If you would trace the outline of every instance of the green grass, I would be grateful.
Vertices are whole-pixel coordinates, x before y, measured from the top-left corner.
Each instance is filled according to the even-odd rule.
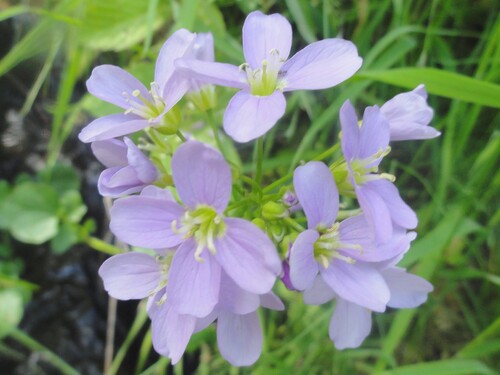
[[[500,25],[498,3],[493,0],[474,1],[438,0],[417,2],[400,0],[318,1],[217,1],[207,4],[197,1],[110,1],[107,8],[100,1],[68,0],[53,8],[12,7],[0,13],[0,20],[25,12],[38,13],[40,21],[0,62],[0,75],[6,74],[19,63],[39,54],[45,61],[40,80],[35,83],[26,105],[27,112],[37,94],[48,81],[57,51],[64,66],[53,106],[45,108],[53,117],[53,131],[47,153],[48,163],[54,163],[62,146],[86,108],[92,107],[95,116],[101,108],[73,97],[76,84],[88,78],[92,65],[104,62],[133,67],[145,61],[154,61],[155,54],[167,36],[177,27],[214,32],[217,59],[241,64],[240,29],[246,13],[254,9],[283,13],[294,23],[294,51],[311,41],[340,35],[355,42],[365,63],[358,75],[337,87],[326,91],[294,93],[289,100],[286,117],[274,130],[266,147],[273,160],[264,165],[264,178],[272,182],[273,169],[285,173],[293,169],[302,159],[315,155],[333,143],[338,131],[338,110],[347,97],[360,109],[365,105],[381,104],[397,93],[426,82],[435,116],[432,124],[444,133],[438,139],[422,142],[409,142],[393,145],[392,159],[383,166],[399,176],[397,184],[406,200],[419,212],[418,237],[403,264],[428,279],[436,286],[426,305],[414,310],[394,311],[375,317],[372,334],[360,349],[334,351],[327,332],[332,306],[303,306],[300,296],[280,289],[288,308],[285,313],[265,312],[266,341],[264,353],[257,364],[247,369],[231,368],[217,353],[213,329],[198,335],[190,346],[191,353],[201,353],[198,373],[263,374],[342,374],[366,373],[397,374],[489,374],[500,365],[499,239],[500,143],[499,127]],[[293,146],[282,150],[285,138]],[[181,374],[183,368],[177,367],[174,373]],[[144,373],[157,373],[153,367]],[[221,110],[227,101],[220,99]],[[41,48],[40,43],[53,47]],[[163,360],[157,367],[164,368]]]

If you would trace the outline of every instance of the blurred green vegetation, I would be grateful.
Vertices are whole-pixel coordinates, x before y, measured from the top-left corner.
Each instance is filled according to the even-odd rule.
[[[214,330],[208,330],[193,337],[186,357],[200,362],[197,373],[264,374],[490,374],[500,367],[499,235],[500,147],[499,115],[500,99],[500,28],[499,3],[494,0],[441,0],[419,1],[392,0],[322,1],[221,0],[217,1],[49,0],[8,6],[0,12],[0,21],[7,22],[15,17],[28,17],[31,25],[0,61],[0,77],[19,65],[32,62],[39,73],[32,85],[20,113],[27,115],[39,95],[49,95],[46,86],[56,84],[58,89],[45,108],[52,118],[52,129],[46,155],[48,167],[55,165],[62,146],[76,127],[84,125],[87,117],[108,113],[110,108],[86,94],[80,96],[77,89],[90,74],[92,67],[104,63],[118,65],[148,80],[159,48],[172,31],[182,27],[199,32],[211,31],[214,35],[217,60],[239,64],[243,62],[240,43],[241,26],[247,13],[256,9],[284,14],[294,26],[294,52],[315,40],[338,36],[355,41],[364,62],[361,72],[338,87],[320,92],[300,92],[290,95],[286,116],[272,132],[266,145],[265,178],[271,183],[276,175],[293,169],[301,161],[334,143],[338,129],[338,109],[347,98],[359,108],[384,102],[400,92],[424,83],[430,94],[429,102],[436,112],[432,125],[444,133],[437,140],[396,143],[384,168],[399,177],[397,183],[406,201],[419,212],[418,238],[402,264],[430,281],[436,286],[427,303],[417,309],[394,311],[375,316],[372,334],[358,350],[335,351],[328,337],[328,323],[333,306],[304,306],[299,295],[278,288],[288,307],[284,313],[265,312],[265,347],[261,359],[249,369],[231,368],[217,353]],[[156,374],[169,364],[164,358],[145,371],[144,364],[151,345],[147,335],[138,356],[137,373]],[[228,90],[218,89],[220,110],[225,106]],[[173,371],[177,374],[184,373],[180,363]],[[0,185],[0,198],[8,188]],[[145,324],[139,315],[137,324]]]

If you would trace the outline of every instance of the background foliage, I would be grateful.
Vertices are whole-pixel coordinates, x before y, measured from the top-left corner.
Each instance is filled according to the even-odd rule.
[[[50,129],[45,139],[41,139],[43,162],[37,173],[23,174],[0,168],[0,239],[0,336],[18,341],[32,350],[44,352],[46,361],[65,373],[77,373],[57,355],[15,327],[21,320],[23,307],[36,287],[16,259],[14,240],[32,244],[49,243],[53,253],[63,252],[76,243],[89,243],[94,223],[81,221],[87,210],[79,192],[80,178],[67,162],[62,168],[57,162],[65,159],[61,151],[90,118],[113,112],[111,108],[86,94],[83,85],[93,66],[105,63],[117,64],[149,82],[158,49],[171,32],[181,27],[199,32],[210,31],[214,34],[217,60],[238,64],[243,62],[240,41],[241,26],[247,13],[256,9],[284,14],[294,25],[294,52],[315,40],[338,36],[353,40],[365,61],[360,72],[337,88],[318,92],[299,92],[291,95],[286,116],[273,131],[268,142],[265,177],[271,183],[276,171],[287,173],[301,160],[316,154],[336,140],[339,107],[348,98],[359,108],[382,103],[398,93],[425,82],[435,114],[432,124],[443,133],[439,139],[422,142],[405,142],[394,145],[391,160],[383,167],[399,177],[397,183],[408,203],[419,211],[418,237],[403,264],[436,285],[427,303],[418,309],[376,315],[372,334],[358,350],[335,351],[326,331],[333,306],[304,306],[300,296],[278,287],[288,306],[286,313],[266,312],[265,348],[261,359],[249,369],[233,369],[217,355],[213,329],[192,338],[185,361],[174,368],[176,374],[188,373],[319,374],[489,374],[500,367],[499,237],[500,146],[499,119],[500,95],[500,28],[499,3],[494,0],[447,0],[413,1],[395,0],[319,1],[221,0],[217,1],[111,0],[40,1],[0,2],[0,31],[14,25],[17,32],[1,47],[0,82],[19,75],[19,70],[30,70],[33,80],[22,82],[26,96],[16,112],[20,118],[37,117]],[[164,373],[169,361],[151,355],[150,336],[144,328],[146,317],[140,313],[108,373]],[[125,355],[136,358],[134,368],[119,368]],[[219,89],[221,112],[231,92]],[[0,357],[16,356],[2,343]],[[127,351],[133,341],[139,342],[139,352]],[[240,147],[243,155],[252,153],[248,146]],[[93,251],[74,247],[72,251]],[[9,126],[3,117],[1,127]]]

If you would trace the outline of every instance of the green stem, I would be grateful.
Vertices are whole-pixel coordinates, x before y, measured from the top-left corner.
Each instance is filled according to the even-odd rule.
[[[335,153],[340,147],[340,142],[339,142],[334,145],[317,156],[312,159],[312,160],[317,161],[323,160],[324,159]]]
[[[187,140],[180,130],[179,129],[176,133],[176,134],[182,142],[186,142]]]
[[[255,146],[255,181],[254,190],[255,192],[258,188],[259,197],[262,193],[262,191],[260,187],[261,185],[263,172],[262,167],[263,169],[264,144],[264,141],[262,137],[257,139]]]
[[[286,217],[282,219],[284,222],[292,228],[300,232],[302,232],[306,229],[292,219],[288,217]]]
[[[66,375],[79,375],[79,372],[72,367],[66,362],[46,347],[34,339],[18,328],[14,328],[14,330],[9,333],[10,337],[31,350],[40,354],[40,356],[59,370],[61,374]]]
[[[225,149],[221,141],[218,128],[214,118],[213,113],[211,110],[205,112],[206,116],[206,120],[209,125],[211,128],[218,148],[226,160],[227,160]]]
[[[118,254],[123,253],[122,249],[119,248],[106,242],[95,237],[90,236],[84,240],[86,244],[95,250],[102,252],[109,255],[114,255]]]

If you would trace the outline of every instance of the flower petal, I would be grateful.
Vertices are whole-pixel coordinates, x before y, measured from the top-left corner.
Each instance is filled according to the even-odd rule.
[[[349,264],[341,260],[333,259],[329,267],[325,269],[321,267],[320,271],[324,280],[333,290],[338,296],[346,300],[365,307],[374,311],[383,312],[390,297],[389,289],[377,268],[368,264],[359,261],[354,264]]]
[[[135,170],[131,166],[125,167],[115,167],[104,170],[99,177],[98,182],[98,190],[100,195],[115,198],[125,195],[140,192],[145,185],[142,181],[138,180]]]
[[[133,246],[152,248],[166,248],[178,245],[183,240],[180,236],[172,231],[172,221],[177,220],[183,215],[184,209],[175,202],[143,196],[131,196],[133,197],[122,198],[115,201],[110,211],[111,220],[110,225],[110,229],[120,240]]]
[[[325,282],[322,276],[318,275],[315,279],[310,289],[305,290],[303,295],[304,303],[311,305],[320,305],[330,301],[335,297],[335,294],[331,288]]]
[[[134,170],[138,179],[144,183],[147,184],[153,183],[158,177],[158,173],[155,167],[148,157],[142,153],[142,152],[128,137],[124,137],[124,141],[128,148],[127,157],[128,163]]]
[[[133,101],[140,105],[144,104],[136,97],[131,94],[137,89],[146,100],[151,100],[151,95],[143,84],[137,79],[129,73],[119,67],[111,65],[101,65],[94,68],[89,79],[86,82],[87,88],[90,93],[98,98],[118,106],[126,110],[132,106],[128,101]]]
[[[127,154],[127,147],[125,143],[120,140],[116,139],[108,139],[108,140],[92,142],[91,148],[94,155],[104,166],[108,168],[113,167],[123,167],[128,165]]]
[[[371,229],[375,234],[376,241],[379,243],[384,243],[389,241],[392,235],[393,229],[390,212],[384,200],[379,195],[375,189],[372,189],[372,181],[364,185],[356,187],[356,195],[360,206]]]
[[[182,201],[191,209],[195,209],[197,205],[202,204],[212,206],[218,213],[222,213],[226,208],[230,198],[232,186],[232,179],[230,167],[221,154],[212,148],[202,143],[194,141],[190,141],[181,145],[174,154],[172,158],[172,169],[173,179],[179,195]]]
[[[260,355],[262,350],[262,332],[259,319],[256,312],[243,315],[234,314],[229,312],[221,312],[218,318],[217,327],[217,340],[219,349],[223,357],[227,360],[234,366],[248,366],[256,362]]]
[[[216,252],[215,257],[224,270],[241,288],[252,293],[260,294],[264,294],[270,291],[277,277],[281,271],[281,263],[274,245],[264,232],[252,223],[242,219],[236,218],[225,219],[226,227],[226,232],[222,238],[216,239],[215,244]]]
[[[318,263],[315,260],[313,252],[314,244],[320,236],[316,230],[307,230],[299,234],[290,251],[290,277],[293,287],[299,290],[305,290],[312,286],[314,280],[319,271]]]
[[[185,29],[179,29],[170,36],[163,45],[160,51],[156,62],[155,71],[155,81],[160,87],[160,93],[164,93],[164,87],[173,75],[175,70],[174,61],[179,58],[183,57],[193,47],[196,38],[196,34],[192,33]]]
[[[210,313],[218,302],[221,277],[221,268],[212,255],[206,250],[200,255],[203,260],[202,262],[197,261],[194,256],[197,246],[195,240],[191,238],[184,241],[177,250],[175,254],[170,268],[169,281],[167,285],[167,294],[172,305],[179,314],[188,314],[197,317],[205,317]]]
[[[219,295],[219,301],[218,308],[222,311],[228,311],[237,314],[247,314],[251,312],[256,311],[260,304],[259,295],[243,290],[224,272],[222,272],[221,281],[221,287]]]
[[[283,91],[302,90],[312,90],[329,88],[339,84],[352,76],[362,66],[362,60],[359,56],[355,45],[351,42],[346,40],[335,38],[337,39],[326,39],[312,43],[292,56],[283,66],[281,70],[283,74],[286,85]]]
[[[261,136],[271,129],[284,114],[286,107],[286,101],[282,92],[276,91],[268,96],[255,96],[246,91],[240,91],[231,99],[225,111],[223,123],[224,129],[228,135],[238,142],[248,142]]]
[[[278,296],[272,292],[271,292],[261,295],[260,296],[260,305],[263,307],[270,309],[279,311],[283,311],[285,308],[284,304]]]
[[[268,61],[273,59],[273,51],[278,51],[278,55],[279,59],[285,61],[288,57],[290,52],[292,40],[292,29],[288,20],[279,14],[264,15],[261,11],[254,11],[249,14],[244,23],[242,31],[243,48],[245,59],[252,69],[256,69],[261,67],[264,60]]]
[[[161,267],[153,256],[142,253],[135,253],[131,252],[122,254],[115,255],[105,261],[99,269],[99,275],[103,280],[105,290],[113,297],[120,300],[141,299],[150,295],[159,285],[162,275]]]
[[[127,115],[123,114],[114,114],[101,117],[93,121],[81,130],[78,136],[80,140],[85,143],[107,140],[113,138],[133,133],[146,128],[151,125],[145,120],[140,117],[130,114]]]
[[[359,148],[357,158],[363,159],[371,157],[381,150],[385,150],[389,146],[390,133],[389,126],[384,116],[380,113],[380,109],[376,106],[366,107],[364,113],[361,128],[360,127]],[[380,157],[376,162],[366,165],[369,167],[378,166],[383,157]]]
[[[427,139],[439,136],[441,133],[432,127],[428,126],[434,114],[433,110],[427,103],[427,93],[423,85],[420,85],[411,92],[401,93],[385,103],[381,108],[381,112],[388,121],[390,129],[390,136],[392,141]]]
[[[359,134],[360,130],[358,124],[358,119],[354,108],[348,99],[342,106],[339,112],[340,121],[341,125],[341,143],[342,149],[345,159],[349,162],[356,158],[358,154],[359,150]]]
[[[203,82],[228,87],[243,89],[247,88],[248,86],[246,75],[241,69],[234,65],[223,63],[197,60],[184,58],[177,60],[175,64],[180,73],[187,78],[194,79]]]
[[[389,212],[393,222],[402,227],[408,229],[414,229],[418,224],[418,219],[414,211],[402,199],[396,186],[391,182],[380,178],[379,180],[371,181],[364,186],[368,187],[369,185],[370,190],[376,193],[384,202]]]
[[[329,327],[329,334],[330,338],[334,343],[336,349],[341,350],[348,348],[356,348],[360,346],[364,340],[369,334],[371,330],[372,321],[371,318],[372,312],[365,308],[342,299],[338,299],[333,316],[332,316]]]
[[[332,174],[327,166],[322,162],[313,161],[296,168],[293,179],[294,188],[300,203],[306,215],[308,223],[308,228],[313,229],[319,225],[326,228],[330,227],[335,221],[338,213],[339,203],[339,193]]]
[[[433,285],[426,280],[416,275],[407,273],[404,269],[396,267],[393,267],[382,270],[382,275],[390,288],[391,297],[387,305],[394,308],[414,308],[424,303],[427,299],[428,293],[433,292]]]
[[[148,197],[156,199],[170,201],[175,202],[175,200],[170,190],[167,189],[163,189],[153,185],[149,185],[142,190],[140,195],[144,197]]]

